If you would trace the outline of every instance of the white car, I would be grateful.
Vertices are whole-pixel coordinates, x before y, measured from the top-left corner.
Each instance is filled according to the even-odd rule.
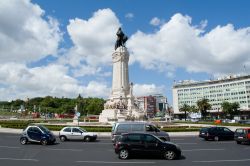
[[[59,137],[61,141],[72,140],[82,140],[86,142],[95,141],[97,138],[97,134],[89,132],[88,133],[85,129],[78,127],[64,127],[59,133]]]

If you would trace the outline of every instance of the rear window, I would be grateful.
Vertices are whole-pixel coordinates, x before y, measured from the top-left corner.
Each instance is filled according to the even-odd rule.
[[[131,125],[129,124],[120,124],[119,126],[118,124],[117,131],[118,132],[127,132],[131,131]]]
[[[207,132],[208,130],[208,128],[202,128],[201,127],[200,132]]]
[[[247,132],[243,129],[238,129],[237,128],[236,133],[239,133],[242,134]]]

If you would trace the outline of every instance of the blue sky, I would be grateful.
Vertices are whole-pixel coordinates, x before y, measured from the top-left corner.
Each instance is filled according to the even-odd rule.
[[[230,74],[249,74],[250,64],[250,16],[249,11],[250,1],[206,0],[202,1],[194,0],[185,1],[181,0],[149,0],[145,1],[139,0],[135,1],[127,0],[76,0],[72,1],[68,0],[2,0],[0,4],[0,55],[0,100],[10,100],[20,98],[24,99],[39,96],[76,97],[79,93],[85,97],[101,97],[106,98],[110,95],[112,70],[111,57],[116,37],[115,32],[120,25],[129,38],[127,46],[130,52],[130,63],[129,67],[130,79],[135,85],[134,90],[136,96],[160,93],[166,96],[172,105],[172,88],[174,81],[187,80],[193,80],[197,81],[226,76]]]

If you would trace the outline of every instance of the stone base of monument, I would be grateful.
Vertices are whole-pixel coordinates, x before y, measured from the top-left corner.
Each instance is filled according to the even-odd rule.
[[[120,122],[128,120],[130,121],[139,120],[143,120],[144,114],[145,113],[138,111],[140,110],[134,109],[131,111],[131,115],[129,115],[129,111],[127,110],[111,109],[106,109],[104,110],[103,110],[99,117],[99,122],[104,122],[102,123],[109,122],[109,123],[116,122]]]
[[[74,117],[73,120],[73,124],[78,124],[79,120],[78,121],[78,117]]]
[[[117,110],[115,109],[106,109],[104,110],[103,110],[99,117],[99,122],[108,122],[117,121],[117,115],[116,117],[117,113]]]

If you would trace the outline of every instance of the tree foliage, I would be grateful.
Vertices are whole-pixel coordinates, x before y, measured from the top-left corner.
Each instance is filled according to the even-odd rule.
[[[82,98],[80,94],[78,97],[72,99],[70,98],[59,98],[50,96],[42,97],[38,97],[26,100],[26,101],[18,99],[10,102],[6,101],[1,101],[0,104],[0,108],[3,108],[7,110],[12,110],[10,109],[16,110],[20,109],[21,105],[23,105],[26,110],[31,111],[39,111],[45,113],[74,113],[76,105],[79,113],[80,111],[81,115],[93,114],[98,115],[104,108],[104,106],[105,100],[101,98],[90,98],[92,97],[86,98]]]
[[[223,112],[226,116],[229,115],[230,119],[233,119],[234,116],[239,114],[240,110],[238,109],[240,108],[239,103],[235,102],[234,103],[230,103],[226,101],[224,101],[221,105],[222,110]]]
[[[187,112],[188,114],[191,110],[191,107],[189,105],[185,104],[184,104],[180,107],[179,111],[180,109],[180,112],[184,112],[185,116],[185,122],[187,117]]]
[[[211,104],[210,104],[208,99],[204,98],[197,101],[198,110],[199,109],[200,110],[202,117],[202,118],[206,119],[207,114],[208,114],[207,110],[211,109]]]

